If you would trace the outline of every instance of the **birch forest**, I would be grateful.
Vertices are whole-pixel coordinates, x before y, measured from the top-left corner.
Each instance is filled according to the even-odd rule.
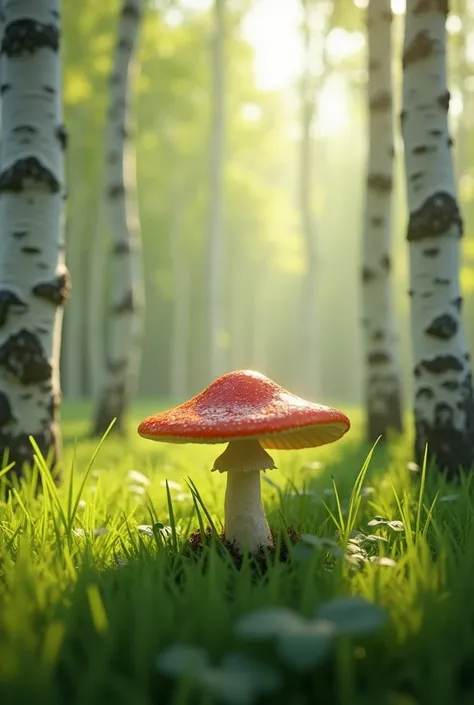
[[[60,451],[59,403],[88,422],[88,434],[99,439],[114,421],[113,433],[127,435],[135,405],[184,401],[230,370],[255,369],[310,400],[359,407],[368,443],[405,432],[413,436],[415,461],[421,462],[428,444],[442,469],[453,475],[474,463],[474,416],[470,356],[474,341],[474,248],[471,165],[472,35],[474,9],[467,0],[445,3],[415,0],[293,0],[272,4],[267,0],[183,0],[175,3],[125,0],[84,1],[79,14],[73,3],[3,1],[0,206],[2,210],[0,366],[0,450],[17,471],[33,459],[30,435],[55,468]]]
[[[0,705],[474,705],[474,386],[474,0],[0,0]]]

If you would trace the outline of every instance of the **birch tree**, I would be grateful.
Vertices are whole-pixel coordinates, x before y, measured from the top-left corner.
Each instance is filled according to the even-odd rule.
[[[134,49],[136,45],[142,10],[142,0],[124,0],[120,14],[114,63],[110,79],[110,100],[106,124],[107,143],[106,155],[104,204],[111,238],[111,249],[110,254],[112,299],[106,314],[105,366],[101,378],[94,419],[94,434],[103,435],[112,421],[116,417],[115,431],[123,431],[126,413],[136,380],[141,351],[143,304],[143,289],[141,265],[141,250],[138,213],[135,200],[135,154],[129,138],[128,108]]]
[[[225,0],[214,0],[214,23],[212,45],[212,92],[210,144],[210,203],[207,270],[208,286],[207,290],[208,310],[208,337],[209,375],[211,380],[223,373],[223,358],[221,340],[224,320],[222,303],[223,297],[222,285],[224,268],[223,255],[223,199],[222,192],[224,153],[224,29]]]
[[[326,0],[301,0],[303,15],[302,35],[303,39],[304,66],[301,82],[301,96],[300,100],[301,120],[301,138],[299,146],[299,163],[298,196],[302,234],[304,242],[306,270],[302,288],[302,309],[303,315],[301,348],[302,352],[302,388],[317,395],[318,389],[319,356],[318,327],[318,275],[316,227],[313,205],[314,149],[314,124],[318,105],[317,96],[327,76],[328,68],[325,47],[325,41],[334,5]]]
[[[370,0],[367,11],[368,67],[369,146],[367,184],[363,238],[362,298],[363,312],[363,327],[365,351],[364,364],[366,412],[366,434],[369,441],[373,442],[391,428],[402,432],[401,386],[398,362],[395,321],[390,273],[391,249],[393,168],[394,148],[393,126],[391,48],[392,44],[392,16],[390,0]]]
[[[422,459],[426,443],[440,470],[451,476],[458,474],[460,467],[471,469],[474,464],[474,403],[470,359],[461,315],[462,303],[459,280],[460,256],[460,239],[463,233],[463,225],[457,197],[448,124],[449,95],[446,74],[446,32],[445,25],[448,9],[446,0],[407,0],[403,63],[404,72],[402,125],[405,148],[405,165],[409,211],[407,238],[409,244],[410,266],[411,325],[414,364],[415,455],[419,463]]]
[[[21,476],[25,465],[33,464],[33,450],[28,438],[31,434],[56,473],[59,469],[60,437],[58,418],[60,399],[59,365],[62,307],[69,294],[69,276],[65,266],[62,216],[65,193],[63,152],[66,145],[66,133],[62,121],[62,109],[59,0],[3,0],[4,29],[1,47],[1,116],[2,134],[0,154],[0,217],[1,227],[0,250],[0,457],[15,463],[14,472]]]

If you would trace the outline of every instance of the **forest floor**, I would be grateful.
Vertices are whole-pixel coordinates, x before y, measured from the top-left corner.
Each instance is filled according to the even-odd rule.
[[[139,439],[132,424],[129,439],[106,438],[90,469],[97,442],[86,438],[85,407],[64,408],[65,480],[59,492],[50,486],[35,500],[30,482],[8,504],[0,501],[0,702],[4,705],[195,705],[265,703],[292,705],[331,703],[339,705],[472,705],[474,697],[474,484],[469,479],[460,486],[447,486],[431,473],[419,472],[411,462],[411,438],[376,446],[367,468],[364,461],[372,449],[361,442],[360,413],[347,411],[354,420],[353,430],[337,444],[310,451],[273,453],[279,469],[263,476],[264,499],[271,527],[283,535],[290,524],[300,533],[300,541],[290,548],[290,562],[270,564],[264,575],[247,560],[240,568],[213,543],[198,558],[183,551],[189,533],[211,518],[219,532],[223,516],[225,476],[209,471],[221,447],[172,446]],[[136,412],[137,421],[152,410],[143,407]]]

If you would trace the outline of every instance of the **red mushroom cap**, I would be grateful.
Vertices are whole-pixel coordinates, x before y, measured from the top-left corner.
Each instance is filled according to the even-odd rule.
[[[226,374],[216,380],[205,390],[190,400],[174,408],[149,417],[140,423],[138,430],[139,435],[147,439],[179,443],[223,443],[251,438],[258,439],[263,447],[271,449],[297,449],[320,446],[337,440],[349,430],[350,422],[345,414],[335,409],[310,402],[290,393],[268,378],[258,372],[243,370]]]

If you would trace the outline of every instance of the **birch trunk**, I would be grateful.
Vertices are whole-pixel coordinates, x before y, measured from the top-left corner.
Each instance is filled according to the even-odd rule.
[[[172,210],[171,215],[170,244],[174,287],[171,341],[171,358],[170,385],[172,400],[183,400],[187,397],[188,385],[188,358],[190,311],[190,273],[187,259],[188,255],[186,250],[180,209],[181,201],[178,188],[173,185],[170,203]]]
[[[140,360],[143,310],[143,289],[141,264],[141,252],[138,213],[134,195],[136,186],[134,150],[128,140],[127,110],[129,99],[129,87],[132,70],[132,59],[136,43],[142,11],[142,0],[124,0],[121,10],[114,64],[110,80],[110,103],[107,117],[106,182],[104,198],[112,244],[110,255],[112,284],[112,301],[108,312],[105,363],[96,404],[93,434],[102,435],[115,417],[114,431],[125,431],[125,417],[134,388]]]
[[[457,475],[460,467],[471,469],[474,464],[474,404],[470,360],[461,316],[462,300],[459,283],[460,247],[463,225],[457,199],[448,126],[449,95],[446,78],[446,34],[445,25],[448,8],[447,2],[438,0],[407,0],[407,8],[403,60],[404,74],[402,123],[405,148],[405,164],[409,213],[407,239],[409,243],[410,270],[411,320],[414,367],[415,455],[420,463],[427,443],[430,455],[436,459],[438,467],[450,476]]]
[[[303,315],[301,348],[302,346],[302,391],[310,395],[317,393],[316,380],[318,369],[317,340],[317,268],[316,231],[312,206],[313,142],[312,135],[316,103],[315,82],[313,76],[311,31],[308,14],[309,11],[304,1],[303,6],[306,17],[303,29],[304,41],[305,66],[301,84],[301,134],[299,164],[299,200],[301,225],[304,241],[306,270],[302,286],[302,309]]]
[[[60,396],[59,360],[63,304],[70,291],[69,277],[64,261],[64,243],[62,227],[63,200],[65,196],[63,151],[66,145],[66,134],[62,123],[59,0],[4,0],[3,7],[5,24],[1,48],[2,62],[2,124],[0,190],[0,221],[2,225],[0,244],[0,457],[16,462],[14,472],[21,476],[25,465],[33,465],[33,450],[29,441],[31,434],[57,476],[60,450],[59,411]]]
[[[368,441],[373,442],[381,435],[385,436],[390,428],[402,432],[401,386],[397,352],[395,321],[390,273],[392,217],[393,160],[394,154],[391,53],[392,39],[392,16],[390,0],[370,0],[367,13],[368,49],[368,65],[369,145],[367,185],[363,239],[363,267],[362,271],[363,309],[363,327],[365,350],[364,360],[366,413],[366,433]]]
[[[210,380],[214,379],[223,373],[223,351],[221,337],[223,330],[223,307],[222,274],[224,270],[223,253],[223,202],[222,192],[224,153],[224,6],[225,0],[214,0],[214,35],[212,45],[212,113],[210,138],[211,142],[210,187],[210,214],[208,248],[208,325],[209,342],[208,347]]]

